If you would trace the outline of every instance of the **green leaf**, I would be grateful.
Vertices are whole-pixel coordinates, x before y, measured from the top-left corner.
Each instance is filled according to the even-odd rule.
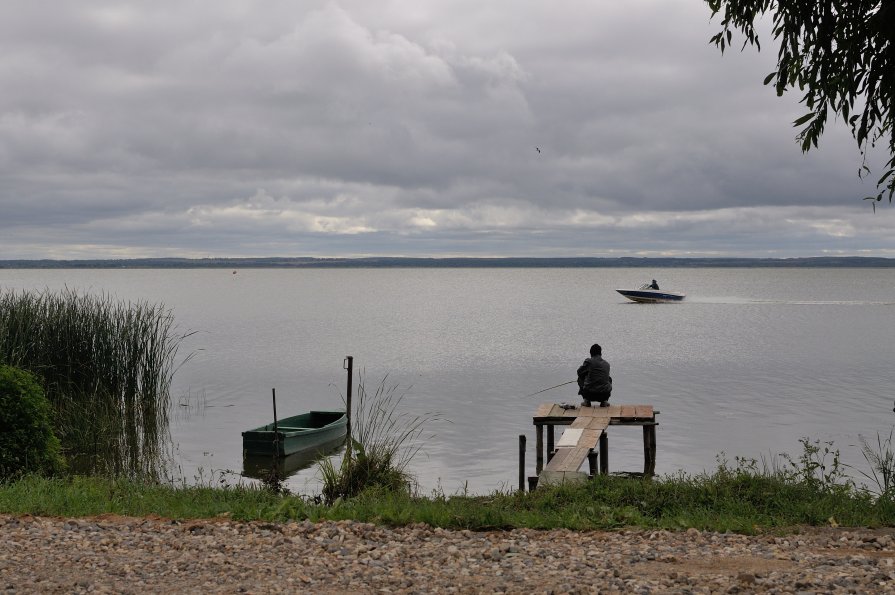
[[[764,85],[768,85],[773,79],[776,76],[777,72],[775,71],[773,72],[772,72],[766,76],[763,82]]]
[[[806,114],[794,121],[793,124],[795,126],[799,126],[810,120],[815,117],[816,114],[813,112]]]

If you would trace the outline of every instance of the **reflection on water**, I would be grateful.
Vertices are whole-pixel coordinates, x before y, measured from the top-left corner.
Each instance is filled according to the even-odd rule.
[[[219,407],[233,407],[233,403],[212,403],[207,400],[207,391],[203,389],[197,391],[193,391],[188,389],[186,393],[179,394],[174,397],[175,404],[174,409],[174,418],[176,422],[185,423],[197,418],[202,419],[206,414],[208,409]]]
[[[284,479],[313,466],[316,462],[325,457],[340,454],[344,451],[344,440],[340,440],[338,443],[323,449],[301,452],[284,457],[263,456],[244,454],[242,476],[263,480],[270,477],[271,471],[275,469],[278,477]]]
[[[696,296],[687,298],[691,303],[710,304],[762,304],[785,305],[810,305],[869,306],[894,306],[895,302],[891,301],[845,300],[782,300],[752,299],[739,297],[723,296]]]

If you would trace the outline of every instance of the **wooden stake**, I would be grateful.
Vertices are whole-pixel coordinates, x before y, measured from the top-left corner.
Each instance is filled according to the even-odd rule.
[[[544,428],[543,424],[536,424],[536,475],[539,475],[543,469],[544,461],[544,456],[543,452],[544,448]]]
[[[274,421],[273,425],[274,433],[274,446],[275,458],[279,458],[279,445],[278,424],[276,406],[276,397],[275,388],[272,388],[273,413]]]
[[[347,441],[347,446],[350,453],[352,443],[351,436],[351,415],[352,395],[353,373],[353,356],[345,356],[343,364],[343,368],[347,370],[346,403],[346,417],[347,421],[346,425]]]
[[[608,437],[605,431],[600,435],[599,443],[600,474],[608,475],[609,460],[608,453]]]

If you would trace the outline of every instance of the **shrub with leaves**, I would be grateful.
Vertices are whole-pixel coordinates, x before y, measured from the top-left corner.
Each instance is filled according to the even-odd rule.
[[[59,441],[54,434],[50,422],[50,405],[35,377],[29,373],[9,366],[0,366],[0,479],[14,478],[26,473],[53,474],[65,468]]]

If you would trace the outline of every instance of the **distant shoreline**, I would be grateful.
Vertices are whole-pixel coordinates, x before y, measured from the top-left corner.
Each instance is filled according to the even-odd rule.
[[[895,268],[895,258],[869,257],[737,258],[657,258],[619,257],[615,258],[585,257],[540,258],[536,257],[480,258],[465,257],[455,258],[377,257],[351,258],[270,257],[257,258],[165,258],[54,260],[48,259],[26,260],[0,260],[0,269],[140,269],[273,268],[305,269],[328,268],[760,268]]]

